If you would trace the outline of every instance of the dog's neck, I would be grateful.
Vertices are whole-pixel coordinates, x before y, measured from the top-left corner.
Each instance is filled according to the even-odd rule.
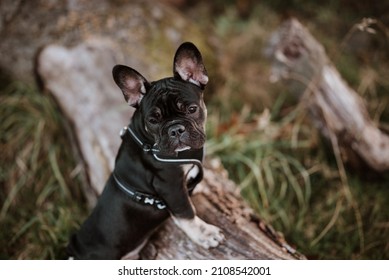
[[[197,166],[197,172],[195,176],[191,178],[192,182],[188,182],[188,191],[191,193],[196,184],[202,180],[203,176],[203,168],[202,163],[204,155],[204,147],[196,150],[191,150],[187,151],[179,152],[176,157],[162,157],[159,155],[159,151],[155,146],[150,144],[144,143],[141,139],[130,126],[124,128],[120,131],[120,135],[123,141],[131,141],[135,142],[138,146],[142,148],[144,153],[151,155],[153,159],[163,165],[167,164],[167,165],[190,166]],[[122,190],[124,189],[130,192],[134,192],[131,187],[125,186],[127,182],[118,179],[114,173],[114,178],[119,186],[123,186]],[[157,199],[156,202],[160,200]]]
[[[151,135],[145,130],[145,126],[144,121],[139,111],[137,110],[136,110],[129,125],[124,128],[129,128],[131,131],[130,135],[135,142],[142,146],[147,146],[151,148],[155,146],[155,140],[152,135]],[[121,132],[121,136],[123,139],[122,133],[123,129]],[[126,133],[130,131],[125,131]]]

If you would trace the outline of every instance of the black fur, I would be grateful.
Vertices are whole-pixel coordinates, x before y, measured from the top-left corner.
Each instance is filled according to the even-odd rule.
[[[122,183],[136,191],[155,196],[164,201],[167,207],[161,210],[152,205],[147,205],[137,202],[125,195],[123,191],[118,188],[117,183],[111,175],[99,200],[93,211],[77,233],[73,235],[68,246],[68,254],[76,259],[119,259],[142,244],[152,234],[155,229],[171,215],[179,218],[192,219],[196,215],[190,201],[189,194],[198,182],[198,179],[188,181],[182,168],[176,164],[167,164],[157,161],[151,153],[146,153],[140,144],[127,134],[123,139],[115,161],[114,174],[120,179]],[[130,124],[132,130],[142,142],[151,146],[156,145],[160,151],[160,155],[165,157],[203,160],[203,147],[205,140],[204,126],[206,115],[206,110],[203,100],[203,89],[208,78],[199,52],[193,44],[185,43],[177,51],[174,62],[174,77],[164,79],[150,83],[140,74],[131,68],[121,65],[116,66],[113,70],[114,80],[122,90],[124,96],[129,105],[137,107]],[[186,73],[181,77],[178,73]]]

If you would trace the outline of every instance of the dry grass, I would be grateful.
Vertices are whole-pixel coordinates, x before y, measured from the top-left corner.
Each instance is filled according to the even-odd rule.
[[[223,46],[220,74],[222,78],[217,85],[218,91],[209,103],[208,142],[208,154],[221,158],[230,175],[240,186],[243,194],[260,216],[285,235],[287,240],[310,258],[329,259],[389,259],[389,175],[360,174],[356,171],[343,168],[330,145],[322,139],[310,122],[306,113],[288,93],[286,88],[268,84],[268,66],[262,56],[264,41],[271,30],[277,26],[279,19],[273,9],[279,9],[285,2],[275,1],[271,9],[264,4],[256,5],[247,18],[242,18],[237,15],[232,4],[219,14],[206,16],[207,11],[202,10],[207,28],[212,25],[217,38],[215,45]],[[0,243],[2,259],[39,259],[62,258],[69,235],[85,217],[85,203],[82,197],[79,163],[73,156],[61,114],[51,98],[34,89],[7,83],[7,88],[0,88],[0,138],[1,163],[0,170]],[[369,102],[369,109],[375,120],[389,123],[388,99],[389,87],[388,80],[384,78],[388,72],[387,53],[378,47],[371,51],[357,53],[350,51],[345,36],[353,25],[349,23],[348,28],[324,28],[329,21],[340,25],[339,17],[328,7],[321,11],[310,14],[310,20],[306,22],[327,48],[342,74]]]
[[[0,113],[3,119],[0,125],[1,137],[1,162],[0,221],[2,229],[0,235],[1,259],[48,259],[64,257],[64,249],[71,231],[75,229],[77,225],[85,214],[85,208],[80,189],[81,184],[72,151],[62,123],[62,115],[51,99],[38,91],[18,84],[12,84],[1,90],[0,105]]]
[[[208,151],[221,158],[230,175],[240,186],[243,194],[255,210],[278,230],[284,233],[289,241],[310,258],[331,259],[389,259],[389,196],[389,178],[387,174],[378,174],[346,168],[340,158],[336,143],[329,143],[318,134],[305,111],[282,85],[272,86],[266,80],[269,76],[268,66],[261,53],[271,30],[275,29],[277,22],[274,12],[265,5],[257,5],[248,19],[243,19],[231,10],[220,15],[216,23],[227,60],[222,66],[226,79],[236,83],[220,85],[224,102],[239,101],[232,106],[219,101],[209,114],[211,118],[209,130],[210,139]],[[305,22],[326,47],[341,73],[367,99],[372,116],[384,125],[388,120],[389,83],[383,78],[389,67],[383,58],[388,56],[385,41],[389,42],[385,28],[382,24],[368,27],[377,29],[382,38],[373,38],[379,43],[375,49],[354,50],[352,41],[359,26],[366,20],[349,25],[350,32],[330,38],[326,28],[317,28],[324,23],[318,14],[317,21]],[[326,8],[326,21],[341,23],[332,19],[337,15]],[[271,108],[268,120],[263,122],[266,107]],[[248,87],[252,80],[256,87]],[[254,80],[247,72],[255,75]]]
[[[385,177],[373,180],[361,178],[351,172],[345,173],[347,184],[342,181],[342,177],[332,152],[312,128],[303,113],[293,111],[276,121],[267,118],[266,113],[249,117],[242,115],[228,124],[219,122],[222,118],[218,116],[216,111],[209,112],[213,119],[209,123],[209,138],[207,150],[209,154],[220,157],[229,174],[239,185],[243,195],[257,212],[277,229],[285,234],[287,240],[310,258],[331,259],[389,259],[388,218],[389,190],[387,186],[389,178]]]

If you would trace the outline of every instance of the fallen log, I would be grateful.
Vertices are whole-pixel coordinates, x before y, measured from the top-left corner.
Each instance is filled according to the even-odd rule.
[[[326,54],[323,47],[297,19],[292,19],[283,23],[281,27],[272,34],[266,53],[273,59],[271,80],[276,81],[282,79],[288,82],[289,89],[298,96],[300,100],[310,113],[314,123],[325,137],[330,140],[335,150],[339,149],[343,161],[355,166],[366,165],[375,171],[382,172],[389,170],[389,136],[380,130],[377,125],[370,118],[363,100],[343,79]]]
[[[114,65],[120,62],[118,57],[122,57],[115,49],[115,45],[106,40],[96,39],[83,42],[71,49],[56,45],[50,45],[44,48],[37,59],[37,71],[46,89],[54,95],[64,113],[72,124],[81,153],[85,161],[87,173],[93,190],[92,195],[92,200],[100,193],[109,174],[112,170],[115,156],[120,143],[119,131],[124,125],[128,124],[131,113],[124,101],[119,89],[115,86],[112,80],[111,70]],[[145,259],[283,259],[304,258],[284,241],[281,235],[260,220],[240,197],[238,189],[227,177],[224,169],[211,161],[206,167],[204,179],[193,199],[198,215],[207,222],[214,224],[222,229],[226,237],[224,243],[216,248],[208,250],[203,249],[191,242],[170,220],[154,235],[141,253],[141,257]]]

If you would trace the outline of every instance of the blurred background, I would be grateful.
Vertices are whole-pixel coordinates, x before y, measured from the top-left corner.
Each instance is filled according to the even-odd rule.
[[[160,4],[182,16],[188,24],[196,28],[196,33],[188,34],[185,38],[204,41],[207,47],[200,47],[204,55],[211,83],[206,92],[208,110],[207,147],[208,157],[218,157],[252,208],[268,223],[284,235],[287,241],[310,259],[389,259],[389,172],[378,173],[361,166],[347,166],[344,175],[339,168],[330,145],[315,128],[306,112],[283,83],[269,83],[271,62],[263,55],[271,34],[286,18],[295,17],[304,24],[324,47],[330,59],[346,81],[365,101],[371,118],[384,131],[389,132],[389,1],[367,1],[333,0],[322,4],[317,1],[245,0],[210,1],[200,0],[159,0]],[[15,5],[6,6],[6,1],[0,4],[0,34],[5,40],[0,39],[1,60],[11,62],[0,64],[0,151],[1,155],[0,184],[0,259],[56,259],[64,257],[64,251],[69,235],[86,217],[88,210],[81,186],[85,181],[81,171],[82,160],[72,150],[71,139],[63,133],[70,127],[51,95],[42,92],[33,80],[32,67],[30,79],[12,73],[10,64],[18,59],[5,45],[8,24],[17,18],[20,6],[25,1],[14,1]],[[369,30],[359,30],[358,26],[364,18],[375,19]],[[20,41],[28,54],[38,50],[31,39],[26,42]],[[111,5],[131,5],[132,1],[117,1]],[[164,48],[157,40],[148,48]],[[67,36],[63,34],[47,34],[57,39]],[[19,32],[22,39],[27,28],[22,26]],[[37,31],[44,33],[46,27],[43,23]],[[158,15],[151,14],[147,21],[153,21]],[[92,6],[99,9],[97,0]],[[41,1],[53,5],[54,1]]]

